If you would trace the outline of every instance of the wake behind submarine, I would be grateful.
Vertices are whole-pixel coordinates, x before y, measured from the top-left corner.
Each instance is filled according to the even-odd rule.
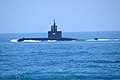
[[[55,20],[54,18],[54,23],[51,27],[51,31],[48,31],[48,38],[24,38],[24,37],[17,40],[19,42],[21,42],[25,40],[31,40],[44,41],[52,40],[61,41],[71,41],[76,40],[74,41],[79,41],[79,39],[71,38],[66,38],[62,37],[62,31],[57,31],[57,26],[55,22]]]

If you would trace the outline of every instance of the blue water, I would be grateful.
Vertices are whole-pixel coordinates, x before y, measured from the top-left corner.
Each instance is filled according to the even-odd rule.
[[[120,32],[77,32],[75,33],[64,33],[63,36],[65,37],[78,38],[85,41],[68,41],[61,42],[63,41],[57,42],[11,42],[12,39],[16,39],[24,37],[45,37],[48,35],[45,33],[6,33],[0,34],[0,80],[115,80],[120,80]],[[101,39],[97,41],[91,40],[96,37],[100,38]]]

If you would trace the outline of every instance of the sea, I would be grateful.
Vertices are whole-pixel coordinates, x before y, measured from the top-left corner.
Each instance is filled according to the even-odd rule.
[[[34,38],[39,37],[37,38],[43,37],[47,37],[47,33],[0,33],[0,80],[120,80],[120,31],[103,31],[99,32],[65,32],[63,33],[63,37],[74,38],[80,39],[80,41],[41,41],[29,40],[21,42],[16,41],[20,38]],[[98,38],[98,40],[94,40],[94,38]]]

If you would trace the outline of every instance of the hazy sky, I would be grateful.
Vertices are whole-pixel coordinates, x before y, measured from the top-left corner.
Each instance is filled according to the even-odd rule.
[[[46,32],[51,29],[50,28],[50,27],[53,23],[53,19],[55,18],[59,30],[61,30],[65,32],[72,32],[91,31],[120,31],[120,0],[0,0],[0,33],[15,33],[37,32]]]

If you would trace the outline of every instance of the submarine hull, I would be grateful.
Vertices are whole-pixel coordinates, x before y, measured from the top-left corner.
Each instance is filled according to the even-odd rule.
[[[21,42],[25,40],[32,40],[45,41],[50,40],[63,41],[69,41],[76,40],[77,41],[79,39],[69,38],[63,38],[57,39],[45,38],[21,38],[16,41]]]

